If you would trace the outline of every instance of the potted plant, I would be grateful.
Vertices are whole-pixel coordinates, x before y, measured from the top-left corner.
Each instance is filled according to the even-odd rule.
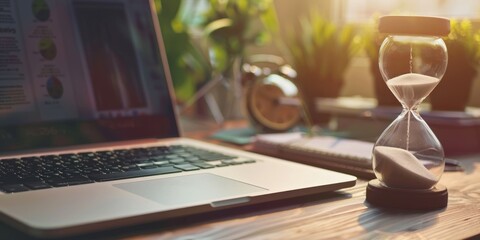
[[[443,38],[447,47],[448,55],[448,64],[446,72],[439,84],[430,95],[430,102],[433,110],[450,111],[464,111],[469,100],[471,87],[478,71],[478,65],[480,62],[480,32],[474,31],[471,22],[468,20],[456,21],[458,20],[451,20],[451,31],[448,37]]]
[[[167,54],[170,65],[170,71],[172,75],[177,101],[182,104],[181,111],[185,111],[195,104],[198,113],[203,113],[204,104],[197,105],[197,100],[210,93],[212,86],[216,86],[221,81],[212,81],[220,78],[228,81],[233,73],[238,75],[247,45],[268,41],[269,33],[263,28],[259,27],[259,20],[270,29],[276,29],[276,15],[271,5],[273,0],[249,0],[243,1],[225,0],[209,0],[200,14],[190,11],[198,6],[189,6],[190,12],[186,16],[185,12],[185,4],[198,5],[200,1],[196,1],[185,3],[181,1],[155,0]],[[221,86],[231,86],[237,84],[232,82],[226,82]],[[222,91],[222,93],[229,94],[233,91]]]
[[[300,19],[300,32],[294,34],[294,35],[287,44],[291,57],[292,63],[297,73],[296,82],[302,93],[308,111],[311,115],[314,122],[323,122],[329,119],[315,112],[315,98],[334,98],[339,96],[344,80],[344,74],[352,58],[360,49],[360,39],[351,25],[339,26],[317,14],[311,14],[308,19]]]
[[[176,99],[179,102],[184,102],[191,98],[197,89],[197,85],[210,77],[210,68],[209,63],[193,42],[191,36],[185,23],[180,19],[179,14],[182,2],[183,1],[155,0],[158,13],[159,23],[161,26],[163,39],[169,64],[170,71],[172,76]]]
[[[244,57],[246,48],[251,45],[262,44],[268,41],[270,37],[269,30],[273,30],[277,28],[276,23],[276,17],[272,0],[246,0],[242,1],[230,0],[210,0],[208,9],[203,18],[202,23],[205,35],[210,41],[211,56],[213,61],[213,67],[218,71],[225,71],[232,66],[235,58]]]
[[[269,41],[271,37],[270,33],[277,30],[277,22],[272,0],[245,0],[241,1],[233,0],[210,0],[208,9],[203,16],[201,23],[204,35],[208,40],[208,50],[214,74],[214,79],[220,79],[224,86],[227,90],[217,92],[217,98],[221,98],[220,109],[227,118],[235,118],[242,117],[241,106],[242,91],[241,86],[241,81],[242,67],[246,53],[247,47],[254,45],[260,45]]]

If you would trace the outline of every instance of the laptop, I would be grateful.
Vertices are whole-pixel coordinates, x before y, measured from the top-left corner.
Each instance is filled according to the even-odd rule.
[[[2,0],[1,4],[0,53],[0,220],[33,236],[46,237],[62,237],[174,218],[336,190],[355,185],[356,177],[344,174],[181,137],[172,99],[172,85],[153,0]]]

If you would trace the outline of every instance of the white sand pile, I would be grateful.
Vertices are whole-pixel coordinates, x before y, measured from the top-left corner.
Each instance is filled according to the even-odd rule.
[[[381,181],[388,186],[393,188],[416,189],[428,189],[435,185],[437,181],[436,177],[425,168],[412,153],[404,149],[384,146],[377,146],[374,150],[374,154],[376,162],[375,169],[376,173],[381,175]]]
[[[420,103],[423,99],[427,97],[440,81],[440,79],[425,75],[413,73],[407,73],[388,80],[387,84],[392,91],[397,97],[400,101],[404,102],[408,108],[410,108]]]

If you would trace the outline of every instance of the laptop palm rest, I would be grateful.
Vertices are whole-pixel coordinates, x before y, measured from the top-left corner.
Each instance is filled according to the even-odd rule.
[[[253,193],[266,190],[266,189],[227,178],[212,174],[204,173],[184,176],[142,181],[129,183],[119,184],[113,186],[167,206],[178,205],[187,205],[191,203],[212,202],[240,196],[248,196]],[[231,203],[241,203],[243,200],[238,200]],[[243,198],[246,203],[249,198]],[[215,207],[216,203],[211,205]]]

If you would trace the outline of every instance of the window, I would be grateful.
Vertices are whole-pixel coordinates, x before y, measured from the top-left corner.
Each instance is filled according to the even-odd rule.
[[[382,15],[395,13],[417,15],[430,15],[461,19],[466,18],[472,19],[480,17],[480,1],[476,0],[464,0],[460,1],[456,0],[387,0],[344,0],[345,20],[348,22],[364,22],[369,20],[373,15],[378,14]]]

